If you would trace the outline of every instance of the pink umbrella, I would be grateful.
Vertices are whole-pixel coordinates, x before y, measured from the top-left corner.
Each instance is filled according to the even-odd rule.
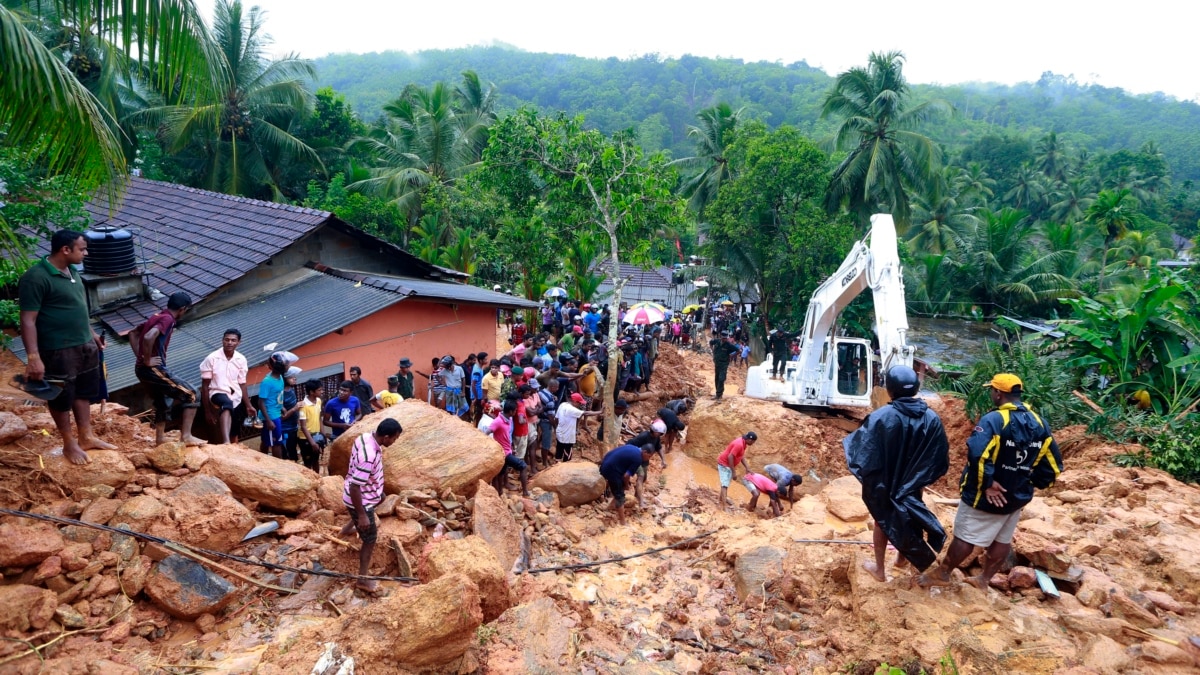
[[[643,305],[631,309],[623,316],[622,323],[637,325],[647,325],[664,321],[665,317],[664,312],[654,307]]]

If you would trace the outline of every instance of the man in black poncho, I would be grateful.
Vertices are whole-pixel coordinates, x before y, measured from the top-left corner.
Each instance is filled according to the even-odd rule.
[[[859,429],[844,439],[843,444],[850,472],[862,483],[863,500],[875,520],[873,545],[876,559],[863,565],[878,581],[886,581],[884,559],[889,540],[902,557],[922,571],[933,565],[946,537],[945,530],[921,500],[923,489],[940,479],[949,469],[948,442],[941,420],[924,401],[914,397],[919,390],[919,378],[913,369],[905,366],[894,366],[886,373],[886,388],[893,401],[873,412]]]

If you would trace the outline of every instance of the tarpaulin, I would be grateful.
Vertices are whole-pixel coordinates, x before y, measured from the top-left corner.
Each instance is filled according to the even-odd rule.
[[[921,399],[901,398],[873,412],[861,427],[844,439],[843,444],[850,472],[861,481],[864,503],[893,546],[918,569],[923,571],[933,564],[946,539],[945,530],[922,501],[922,490],[945,475],[949,467],[948,441],[940,419]]]

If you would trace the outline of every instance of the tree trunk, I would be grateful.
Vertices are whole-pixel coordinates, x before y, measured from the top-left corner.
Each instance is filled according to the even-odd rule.
[[[603,419],[603,433],[606,446],[611,443],[611,439],[617,439],[619,430],[616,424],[615,410],[611,410],[618,377],[618,351],[616,344],[620,328],[619,310],[621,302],[622,292],[625,282],[620,276],[618,239],[616,233],[617,224],[605,223],[609,235],[611,274],[613,281],[612,309],[607,344],[609,359],[608,375],[603,388],[603,404],[606,408],[606,413]],[[604,447],[602,456],[607,453],[608,447]]]

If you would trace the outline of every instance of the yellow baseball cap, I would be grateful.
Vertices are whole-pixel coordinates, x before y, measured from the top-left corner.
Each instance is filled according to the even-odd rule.
[[[1019,387],[1023,389],[1022,381],[1016,375],[1008,373],[1001,373],[995,375],[989,383],[989,386],[995,390],[1007,393],[1011,393],[1014,387]]]

